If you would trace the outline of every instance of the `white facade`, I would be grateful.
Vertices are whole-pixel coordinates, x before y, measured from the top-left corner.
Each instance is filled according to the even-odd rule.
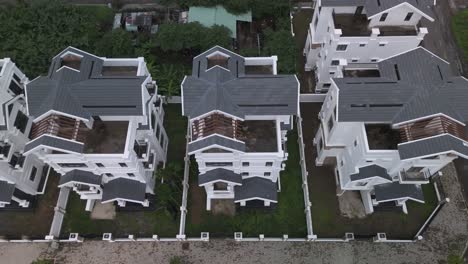
[[[24,146],[29,140],[28,136],[32,125],[32,120],[27,117],[26,104],[24,96],[24,86],[28,79],[16,66],[8,57],[0,61],[0,102],[1,106],[0,113],[0,147],[2,150],[0,156],[0,181],[5,181],[10,184],[14,184],[15,189],[30,196],[42,193],[45,186],[43,177],[46,177],[45,172],[44,164],[35,157],[23,157]],[[13,194],[11,201],[5,202],[0,201],[0,207],[4,207],[13,201],[22,207],[28,207],[30,202],[28,199],[17,197]]]
[[[31,144],[43,137],[48,136],[76,144],[83,145],[85,149],[82,153],[45,145],[41,145],[28,149],[25,153],[28,158],[37,158],[63,176],[75,170],[90,172],[100,178],[100,182],[82,182],[74,180],[60,184],[59,187],[69,187],[79,194],[80,198],[87,201],[86,210],[90,211],[96,202],[117,202],[119,206],[125,206],[127,202],[139,203],[144,206],[150,205],[148,200],[134,200],[130,197],[115,198],[103,201],[103,195],[106,184],[113,180],[123,178],[146,185],[144,193],[154,194],[155,178],[154,172],[157,167],[165,164],[168,145],[168,137],[163,126],[164,116],[163,102],[164,98],[158,95],[156,82],[151,77],[143,57],[132,59],[117,59],[99,58],[105,67],[136,67],[135,76],[146,77],[140,87],[128,87],[128,89],[136,89],[135,94],[141,92],[141,97],[143,115],[109,115],[103,114],[87,119],[53,110],[34,118],[35,124],[40,127],[39,123],[52,115],[72,118],[76,123],[76,127],[82,122],[88,132],[86,141],[76,139],[76,135],[82,132],[76,132],[74,139],[65,138],[46,132],[32,139]],[[87,147],[88,141],[92,141],[94,133],[98,139],[103,133],[100,129],[112,137],[113,133],[119,133],[119,138],[105,138],[101,140],[108,143],[94,142],[95,148]],[[80,51],[80,53],[97,58],[93,55]],[[113,150],[116,145],[120,146],[118,151]],[[69,53],[74,54],[73,51],[64,53],[62,57]],[[148,89],[154,90],[151,94]],[[98,148],[105,148],[99,151]]]
[[[428,32],[427,28],[417,26],[423,17],[433,21],[433,19],[411,5],[401,4],[384,12],[368,17],[367,16],[365,7],[351,6],[321,6],[322,1],[318,0],[316,6],[310,26],[303,53],[306,58],[305,71],[315,70],[316,78],[316,92],[326,92],[331,85],[331,78],[343,78],[343,68],[350,67],[373,67],[365,64],[375,63],[383,59],[410,50],[418,46]],[[387,14],[385,19],[382,18],[383,13]]]
[[[388,183],[397,182],[401,184],[425,184],[429,183],[429,178],[457,157],[457,156],[449,154],[441,154],[428,158],[419,158],[408,160],[401,160],[397,149],[370,149],[368,138],[364,122],[338,122],[336,116],[338,113],[337,101],[339,96],[339,89],[332,80],[332,85],[322,106],[319,116],[321,123],[314,139],[314,143],[317,148],[317,158],[315,162],[317,166],[323,166],[326,158],[336,158],[335,173],[337,183],[342,191],[360,191],[362,199],[367,213],[371,213],[374,211],[373,206],[377,206],[380,203],[371,198],[376,185]],[[359,173],[359,169],[370,165],[377,165],[386,169],[391,179],[387,179],[380,177],[371,177],[359,180],[352,180],[350,175]],[[401,206],[406,214],[406,203],[407,198],[402,198],[394,202]],[[415,177],[405,177],[405,172],[413,171],[417,170]],[[386,135],[381,135],[382,139],[387,140]]]

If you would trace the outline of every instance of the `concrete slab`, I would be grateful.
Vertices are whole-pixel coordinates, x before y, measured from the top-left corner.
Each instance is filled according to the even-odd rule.
[[[340,196],[338,196],[338,200],[340,212],[341,214],[342,215],[348,218],[362,218],[366,217],[365,209],[362,202],[359,192],[351,191],[346,191]]]
[[[107,203],[103,204],[99,201],[96,201],[95,205],[92,212],[91,213],[91,219],[107,220],[111,220],[115,219],[116,214],[115,205],[112,203]]]

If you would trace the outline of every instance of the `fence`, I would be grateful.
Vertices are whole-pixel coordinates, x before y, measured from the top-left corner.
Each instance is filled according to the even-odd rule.
[[[70,192],[70,188],[64,187],[63,186],[60,191],[56,206],[54,209],[55,212],[54,215],[50,230],[49,235],[54,237],[58,237],[60,236],[61,228],[66,211],[66,208],[68,199]]]
[[[185,227],[187,211],[187,201],[189,185],[188,180],[189,182],[190,160],[188,153],[189,134],[190,130],[190,124],[187,125],[186,142],[186,151],[184,159],[185,162],[184,167],[183,189],[182,204],[180,208],[181,214],[180,222],[179,233],[176,237],[180,239],[185,239]]]
[[[298,140],[300,156],[301,174],[303,183],[302,184],[303,191],[304,195],[304,201],[306,218],[307,230],[307,239],[314,239],[318,237],[313,234],[312,218],[311,215],[311,204],[309,195],[308,182],[307,180],[308,174],[306,167],[305,154],[305,146],[303,141],[302,124],[302,119],[299,114],[296,120],[297,126]]]

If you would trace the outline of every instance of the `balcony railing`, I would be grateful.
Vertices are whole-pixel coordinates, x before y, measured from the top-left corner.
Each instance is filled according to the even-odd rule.
[[[438,116],[422,120],[412,123],[406,124],[400,127],[400,137],[402,142],[406,142],[425,138],[447,133],[452,135],[461,139],[465,139],[464,126],[457,122],[449,118],[442,116]]]
[[[423,169],[419,171],[409,171],[411,170],[405,171],[400,171],[400,177],[401,181],[406,182],[419,182],[424,181],[422,182],[428,181],[431,175],[430,174],[429,169]]]

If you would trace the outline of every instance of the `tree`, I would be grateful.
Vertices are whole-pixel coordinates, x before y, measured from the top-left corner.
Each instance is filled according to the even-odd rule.
[[[96,46],[95,53],[100,56],[111,57],[134,57],[135,53],[135,49],[133,45],[132,34],[122,29],[116,29],[107,33],[97,42]]]
[[[274,31],[269,29],[264,32],[264,41],[263,52],[265,56],[278,55],[278,73],[295,73],[296,71],[295,61],[296,53],[296,45],[294,39],[289,31],[285,30]]]
[[[178,209],[181,203],[181,198],[183,190],[182,182],[183,180],[183,169],[179,163],[168,163],[165,168],[160,168],[156,173],[156,177],[157,181],[155,190],[155,194],[158,202],[159,208],[166,211],[171,214],[174,219],[176,219],[178,214]]]

